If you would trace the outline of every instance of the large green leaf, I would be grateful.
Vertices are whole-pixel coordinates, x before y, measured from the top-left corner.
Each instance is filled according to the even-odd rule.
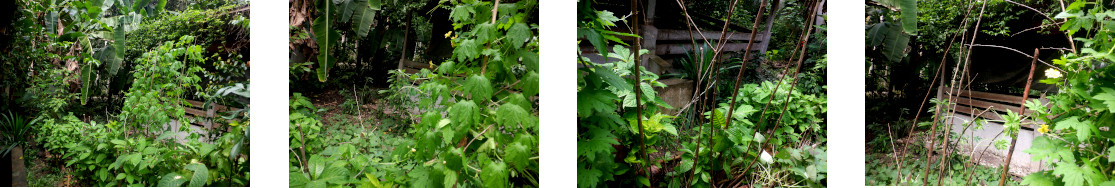
[[[899,0],[899,7],[901,8],[902,26],[903,29],[907,34],[917,36],[917,23],[918,19],[917,14],[917,0]]]
[[[520,93],[514,93],[503,99],[505,103],[514,104],[519,106],[523,108],[524,109],[532,109],[533,105],[525,96]]]
[[[1095,99],[1100,100],[1106,105],[1109,112],[1115,111],[1115,89],[1113,89],[1105,87],[1101,88],[1102,92],[1092,97]]]
[[[56,35],[57,29],[56,31],[58,19],[58,12],[56,11],[50,11],[46,16],[46,20],[44,20],[44,29],[46,29],[47,33],[55,33]]]
[[[620,76],[610,69],[602,67],[597,65],[593,65],[593,70],[591,76],[597,77],[612,87],[613,87],[618,91],[628,91],[633,90],[633,85],[627,82],[627,80]],[[602,88],[608,88],[606,86]]]
[[[309,162],[307,171],[309,172],[311,176],[310,178],[313,179],[319,179],[325,170],[326,165],[325,164],[325,159],[322,157],[318,155],[311,155]]]
[[[139,12],[145,7],[149,4],[150,0],[135,0],[131,6],[132,6],[131,8],[133,12]]]
[[[508,103],[504,103],[498,107],[496,114],[497,118],[497,122],[506,129],[509,128],[516,128],[521,124],[526,125],[530,124],[525,121],[530,121],[530,114],[526,112],[523,108],[518,105]],[[531,127],[527,127],[528,129]]]
[[[485,22],[480,24],[473,28],[473,35],[476,36],[476,42],[481,43],[487,43],[491,41],[500,37],[494,24]]]
[[[189,186],[194,187],[203,186],[207,183],[209,173],[208,169],[205,165],[198,163],[193,163],[186,166],[185,168],[193,172],[193,174],[190,180]]]
[[[1062,177],[1062,181],[1064,182],[1066,186],[1084,186],[1084,176],[1083,171],[1080,167],[1075,165],[1074,163],[1061,162],[1056,165],[1056,167],[1053,172],[1054,175],[1058,175]]]
[[[1071,149],[1065,147],[1061,140],[1051,139],[1046,136],[1038,136],[1032,142],[1032,146],[1023,152],[1031,154],[1033,160],[1045,160],[1048,162],[1059,161],[1076,162],[1075,158]]]
[[[341,16],[339,21],[343,23],[345,23],[349,22],[350,18],[352,18],[353,12],[359,7],[364,7],[353,3],[364,3],[362,2],[355,2],[358,0],[341,0],[342,2],[337,4],[341,4],[340,10]]]
[[[466,4],[464,5],[458,5],[452,9],[450,16],[451,20],[454,22],[460,22],[465,20],[469,20],[471,19],[471,15],[475,13],[475,11],[472,6]]]
[[[374,2],[368,0],[368,4],[363,5],[359,5],[357,9],[359,16],[354,18],[353,23],[357,24],[355,28],[358,36],[361,38],[366,37],[370,31],[375,21],[376,12],[379,8],[378,1]]]
[[[454,48],[453,53],[454,56],[457,57],[457,61],[466,62],[477,58],[480,53],[481,46],[476,43],[474,39],[465,39],[460,42],[456,48]]]
[[[1084,122],[1079,121],[1079,116],[1073,116],[1061,121],[1056,123],[1055,130],[1063,130],[1068,128],[1072,128],[1073,130],[1077,131],[1077,139],[1082,142],[1086,141],[1090,138],[1093,128],[1091,120],[1082,121]]]
[[[109,69],[110,73],[114,75],[119,69],[123,62],[126,50],[126,38],[125,23],[119,20],[125,20],[125,16],[120,16],[114,29],[113,41],[113,49],[115,53],[115,57],[112,62]]]
[[[483,182],[484,187],[493,188],[503,188],[508,187],[508,183],[509,173],[507,166],[504,162],[498,161],[494,161],[489,163],[482,169],[480,173],[480,177]]]
[[[158,184],[159,187],[180,187],[188,180],[176,172],[172,172],[163,176]],[[296,179],[292,178],[291,180],[292,182]]]
[[[1047,172],[1037,172],[1039,173],[1034,173],[1026,176],[1021,183],[1022,185],[1037,186],[1055,186],[1054,181],[1056,177],[1055,177]]]
[[[577,109],[578,115],[583,117],[593,115],[594,111],[604,112],[616,110],[616,102],[619,98],[614,94],[607,90],[591,89],[586,89],[578,92],[577,101]]]
[[[524,143],[520,140],[513,143],[506,148],[504,155],[504,159],[509,163],[517,170],[522,171],[527,168],[530,164],[530,159],[529,159],[532,155],[531,148],[528,143]]]
[[[540,92],[539,89],[539,77],[538,73],[534,71],[530,71],[523,77],[520,83],[520,89],[524,95],[528,96],[532,96],[536,95]],[[529,108],[529,106],[522,106],[525,108]]]
[[[337,31],[332,29],[331,25],[333,21],[328,13],[323,16],[319,16],[313,23],[313,30],[316,37],[318,48],[318,60],[317,75],[320,82],[324,82],[327,81],[329,70],[336,60],[330,57],[330,53],[331,45],[337,41],[340,35]],[[321,8],[325,12],[329,12],[332,6],[331,3],[322,3]]]
[[[884,40],[887,36],[889,31],[887,23],[877,23],[870,26],[867,32],[867,46],[877,46],[882,44]]]
[[[608,52],[607,47],[606,41],[603,36],[597,30],[589,28],[579,28],[577,32],[579,38],[583,38],[589,41],[596,49],[598,53],[603,54]]]
[[[81,105],[85,105],[89,96],[90,92],[90,88],[92,84],[93,80],[92,72],[93,64],[85,63],[87,64],[82,65],[81,74],[82,85],[81,89],[82,93],[81,100]]]
[[[487,101],[491,99],[493,93],[491,84],[488,79],[481,75],[471,75],[465,82],[462,87],[463,87],[464,92],[471,94],[473,100],[482,101]]]
[[[466,100],[457,103],[450,107],[448,116],[453,123],[462,126],[468,126],[475,125],[480,118],[480,111],[475,102],[470,100]]]
[[[897,28],[892,27],[888,33],[887,37],[885,39],[885,45],[883,51],[884,54],[887,59],[892,62],[898,62],[902,60],[905,56],[905,51],[909,42],[910,36],[902,32]]]
[[[449,169],[455,171],[461,171],[463,167],[464,162],[462,150],[458,148],[451,148],[446,152],[441,152],[440,158],[445,161],[445,166]]]
[[[306,176],[308,175],[298,172],[290,172],[288,176],[288,185],[291,187],[304,187],[306,184],[310,182],[310,179]]]
[[[506,39],[513,47],[517,48],[521,48],[526,41],[532,36],[529,26],[523,23],[517,23],[509,29]]]
[[[89,0],[85,2],[85,7],[87,11],[87,16],[91,18],[99,18],[104,10],[103,11],[102,6],[104,6],[105,0]],[[111,4],[111,0],[109,1]]]

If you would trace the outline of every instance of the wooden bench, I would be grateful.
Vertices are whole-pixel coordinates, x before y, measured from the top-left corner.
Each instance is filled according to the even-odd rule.
[[[234,108],[218,104],[210,104],[210,108],[204,108],[204,102],[191,100],[185,100],[192,106],[183,106],[187,115],[191,120],[192,125],[203,127],[211,129],[223,130],[222,127],[228,121],[222,122],[216,122],[210,121],[220,118],[220,112],[241,110],[238,108]]]
[[[950,107],[954,109],[956,113],[972,116],[978,115],[989,120],[1002,120],[1008,110],[1018,113],[1022,111],[1023,97],[1019,96],[986,92],[962,90],[957,92],[955,88],[949,87],[939,87],[937,98],[941,100],[951,98]],[[1028,100],[1038,99],[1044,105],[1049,106],[1049,100],[1043,97],[1031,95]],[[1033,121],[1028,120],[1023,122],[1023,127],[1035,129]],[[1028,109],[1022,114],[1031,116],[1034,112]],[[980,114],[980,113],[987,109],[991,109],[989,112]]]

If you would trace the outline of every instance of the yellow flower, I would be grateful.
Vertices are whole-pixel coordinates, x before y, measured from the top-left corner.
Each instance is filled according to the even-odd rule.
[[[432,64],[432,60],[428,62],[430,68],[433,68],[435,66]]]
[[[459,35],[455,34],[454,35],[451,39],[455,39],[458,38]]]
[[[1049,126],[1047,124],[1043,124],[1043,126],[1042,124],[1038,130],[1039,133],[1044,134],[1048,132],[1049,132]]]
[[[444,36],[445,38],[449,38],[449,37],[452,33],[454,31],[451,31],[447,32]]]
[[[1045,72],[1046,77],[1049,78],[1061,78],[1062,76],[1062,74],[1058,71],[1054,69],[1050,68],[1052,69],[1047,69]]]

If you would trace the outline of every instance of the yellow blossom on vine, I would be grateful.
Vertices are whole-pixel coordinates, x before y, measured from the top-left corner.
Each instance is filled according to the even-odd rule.
[[[1048,132],[1050,131],[1048,130],[1050,130],[1048,125],[1046,124],[1042,124],[1038,130],[1039,133],[1044,134]]]
[[[447,32],[444,36],[445,38],[449,38],[449,37],[452,33],[454,31],[451,31]]]
[[[1058,71],[1054,69],[1050,68],[1045,71],[1045,74],[1047,78],[1061,78],[1062,76],[1062,74]]]
[[[433,68],[435,66],[432,64],[432,60],[428,62],[430,68]]]
[[[451,39],[455,39],[458,38],[459,35],[455,34],[454,35]]]

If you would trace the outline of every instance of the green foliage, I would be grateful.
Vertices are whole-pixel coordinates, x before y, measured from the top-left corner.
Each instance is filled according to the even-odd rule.
[[[124,110],[121,115],[132,119],[135,125],[140,126],[145,130],[157,129],[173,120],[182,123],[192,122],[185,115],[185,110],[179,105],[188,105],[185,101],[184,97],[189,94],[188,91],[198,91],[202,89],[198,84],[200,78],[195,74],[200,71],[200,67],[188,66],[187,62],[197,62],[204,61],[201,54],[201,47],[190,45],[193,41],[193,36],[184,36],[176,42],[169,41],[152,51],[144,54],[142,58],[138,59],[136,69],[133,74],[136,79],[132,82],[132,86],[125,95]]]
[[[366,37],[373,23],[377,11],[380,10],[381,2],[378,0],[346,0],[342,1],[320,0],[315,3],[318,11],[323,13],[313,21],[313,31],[318,48],[316,75],[319,81],[323,82],[327,81],[330,70],[336,64],[337,60],[331,55],[334,47],[341,37],[341,33],[335,28],[339,24],[349,23],[355,34],[361,38]]]
[[[898,0],[894,1],[888,0],[875,1],[875,2],[899,11],[901,16],[894,20],[888,19],[873,24],[869,24],[867,28],[867,36],[868,46],[877,46],[882,48],[882,52],[889,62],[899,62],[906,55],[906,51],[911,35],[916,35],[918,28],[917,29],[918,16],[917,1],[913,0]]]
[[[291,134],[290,183],[291,187],[342,186],[357,186],[380,187],[397,185],[419,187],[537,187],[538,166],[538,121],[537,95],[538,72],[536,60],[538,49],[537,39],[533,34],[538,26],[529,19],[537,5],[536,1],[497,4],[478,2],[448,2],[445,8],[470,7],[478,10],[498,8],[499,15],[491,15],[490,11],[476,11],[477,16],[464,19],[454,19],[455,49],[452,57],[434,70],[424,69],[413,75],[394,70],[388,89],[380,91],[391,107],[405,112],[419,108],[420,120],[394,135],[368,130],[391,131],[388,127],[367,127],[361,122],[352,123],[344,120],[320,121],[312,104],[297,92],[291,101]],[[338,5],[339,18],[332,23],[344,22],[346,10]],[[357,18],[354,11],[349,19]]]
[[[1108,14],[1114,12],[1106,7],[1086,5],[1084,1],[1076,1],[1055,17],[1067,19],[1060,29],[1084,44],[1077,53],[1068,53],[1053,61],[1054,67],[1050,72],[1054,71],[1064,77],[1052,77],[1041,80],[1044,83],[1057,85],[1057,93],[1047,97],[1051,105],[1047,108],[1034,102],[1027,102],[1027,106],[1034,112],[1031,117],[1055,125],[1052,131],[1035,138],[1033,147],[1025,151],[1035,156],[1034,160],[1043,160],[1045,165],[1054,166],[1052,171],[1048,170],[1026,176],[1024,184],[1035,185],[1108,185],[1111,171],[1105,170],[1112,166],[1110,156],[1103,153],[1085,151],[1109,151],[1113,135],[1106,126],[1115,121],[1110,102],[1115,79],[1112,75],[1112,66],[1099,65],[1112,60],[1111,49],[1115,49],[1115,43],[1107,42],[1111,32],[1100,28],[1107,28],[1111,23]]]
[[[137,186],[170,185],[179,186],[188,180],[191,186],[235,186],[248,184],[248,173],[247,153],[238,152],[239,148],[246,147],[247,128],[239,128],[208,143],[201,143],[195,140],[179,143],[174,138],[166,139],[177,133],[165,132],[159,138],[135,137],[128,138],[123,134],[124,126],[114,121],[104,124],[82,122],[71,114],[60,119],[46,119],[38,135],[51,135],[37,137],[47,151],[62,156],[75,175],[95,186]],[[192,134],[186,137],[197,139],[198,135]]]
[[[18,102],[40,120],[35,129],[22,129],[33,135],[35,147],[42,147],[49,157],[43,159],[51,167],[64,167],[78,186],[155,186],[164,177],[183,175],[190,178],[188,186],[249,186],[248,157],[248,106],[246,102],[239,106],[240,110],[220,114],[221,129],[207,129],[208,134],[187,133],[182,130],[164,130],[174,119],[180,124],[189,124],[184,114],[185,99],[204,100],[221,100],[238,96],[247,99],[247,88],[242,85],[214,92],[215,88],[201,87],[202,66],[223,66],[208,64],[203,47],[195,45],[193,37],[181,33],[200,30],[196,28],[170,26],[189,25],[194,21],[203,22],[203,17],[192,13],[201,11],[189,9],[172,15],[166,14],[166,0],[147,1],[84,0],[80,1],[20,1],[15,3],[19,12],[10,36],[24,41],[12,46],[13,51],[0,57],[5,60],[22,59],[27,62],[5,63],[4,66],[14,65],[17,72],[3,72],[29,78],[4,80],[18,81],[5,87],[26,88]],[[226,33],[204,36],[206,41],[225,40]],[[227,76],[219,82],[233,82]],[[242,75],[247,71],[245,67],[237,71]],[[220,28],[222,23],[215,23],[212,28]],[[217,76],[207,75],[208,82]]]
[[[932,185],[940,181],[942,186],[997,185],[1002,171],[998,166],[987,166],[971,164],[971,159],[962,155],[949,155],[946,164],[946,174],[939,180],[936,174],[941,170],[936,162],[927,167],[923,157],[902,160],[902,164],[896,164],[893,160],[893,154],[887,153],[867,154],[867,159],[865,179],[865,185],[872,186],[923,186],[923,178],[919,176],[926,170],[931,171],[928,182]],[[925,156],[926,151],[923,146],[911,146],[911,156]],[[1041,181],[1030,177],[1040,174],[1052,177],[1049,173],[1036,173],[1026,177],[1022,183],[1024,185],[1031,181]],[[1020,182],[1007,181],[1007,186],[1017,186]],[[900,165],[901,171],[897,170]]]
[[[41,116],[33,119],[27,119],[22,116],[13,113],[10,111],[6,114],[0,114],[0,156],[6,156],[13,148],[24,145],[28,140],[29,136],[37,122],[41,119]]]

